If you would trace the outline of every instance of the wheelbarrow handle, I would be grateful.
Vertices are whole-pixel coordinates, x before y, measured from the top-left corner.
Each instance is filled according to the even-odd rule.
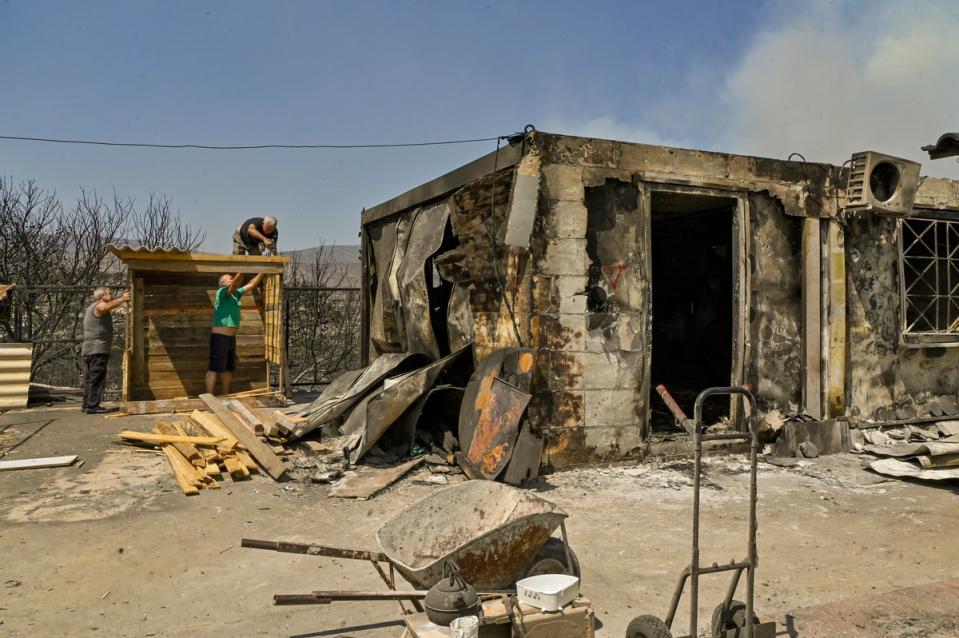
[[[356,560],[371,561],[390,561],[384,553],[331,547],[315,544],[309,544],[281,541],[251,539],[243,538],[241,542],[241,547],[291,553]]]

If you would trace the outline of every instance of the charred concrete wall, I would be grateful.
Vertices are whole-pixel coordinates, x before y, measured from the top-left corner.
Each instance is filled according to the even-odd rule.
[[[793,175],[776,175],[772,164],[759,171],[744,165],[742,181],[730,180],[734,156],[670,150],[607,141],[549,136],[542,140],[543,180],[537,235],[540,239],[533,259],[540,275],[549,279],[555,313],[538,316],[550,338],[539,362],[547,376],[550,395],[540,402],[549,409],[539,419],[547,424],[546,462],[554,466],[641,454],[647,450],[651,332],[650,277],[648,262],[650,213],[644,193],[684,173],[699,173],[705,188],[725,179],[723,194],[746,197],[750,216],[748,245],[742,248],[747,261],[749,288],[742,377],[753,384],[764,407],[788,410],[799,405],[802,385],[802,365],[800,253],[801,218],[787,215],[782,200],[769,192],[791,193]],[[762,180],[780,180],[771,190]]]
[[[801,250],[802,218],[786,216],[781,203],[765,193],[753,193],[749,195],[750,224],[749,270],[750,284],[749,355],[746,379],[756,390],[757,400],[763,410],[776,408],[784,412],[794,412],[801,401],[803,367],[802,363]]]
[[[876,412],[890,408],[906,408],[906,414],[925,414],[927,402],[948,397],[954,399],[959,391],[959,348],[927,346],[921,347],[907,347],[902,344],[900,332],[900,289],[899,285],[897,220],[892,217],[862,213],[847,218],[845,228],[848,301],[848,345],[847,386],[848,404],[852,413],[868,417],[884,416]]]
[[[546,462],[555,467],[604,459],[626,457],[642,452],[647,398],[642,391],[644,377],[648,283],[643,274],[645,261],[642,204],[639,190],[627,173],[547,162],[543,165],[540,210],[533,248],[535,270],[552,301],[549,308],[537,309],[537,319],[544,339],[538,363],[546,378],[548,391],[538,398],[539,420],[546,425]]]

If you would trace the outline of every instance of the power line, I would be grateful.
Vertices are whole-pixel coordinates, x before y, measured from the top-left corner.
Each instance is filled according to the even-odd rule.
[[[416,147],[474,143],[496,141],[505,139],[509,136],[404,143],[341,144],[272,144],[250,145],[221,145],[136,143],[95,140],[64,139],[0,135],[0,140],[21,141],[64,144],[146,148],[220,150],[294,149],[353,149]]]

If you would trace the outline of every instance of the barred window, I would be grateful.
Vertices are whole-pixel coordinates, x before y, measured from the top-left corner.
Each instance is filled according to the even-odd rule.
[[[900,237],[900,282],[902,302],[902,328],[905,335],[959,335],[959,221],[924,219],[902,219]]]

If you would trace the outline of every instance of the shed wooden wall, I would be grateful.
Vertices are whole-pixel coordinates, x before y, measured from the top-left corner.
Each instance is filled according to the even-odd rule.
[[[131,355],[131,373],[128,400],[155,400],[198,395],[205,392],[205,375],[207,371],[211,322],[218,275],[205,274],[154,272],[133,272],[134,300],[131,331],[133,339]],[[241,391],[267,387],[263,287],[242,297],[241,324],[237,337],[237,366],[230,391]],[[266,279],[279,279],[278,275],[268,275]]]

